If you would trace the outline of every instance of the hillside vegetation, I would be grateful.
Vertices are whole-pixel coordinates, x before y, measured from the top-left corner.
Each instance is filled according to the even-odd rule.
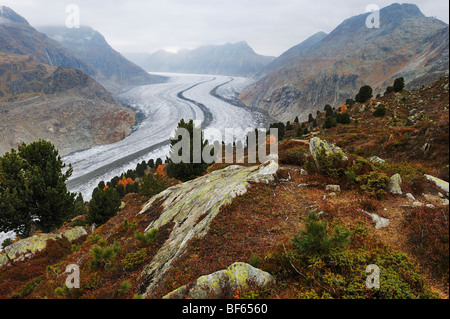
[[[284,137],[279,143],[279,162],[235,165],[217,164],[210,166],[204,175],[183,183],[168,177],[162,161],[144,163],[136,169],[99,186],[96,192],[107,192],[111,188],[123,191],[122,204],[108,221],[94,229],[88,222],[90,204],[86,204],[87,214],[80,215],[53,233],[60,234],[70,228],[83,227],[87,234],[71,241],[65,237],[50,239],[44,249],[22,258],[12,258],[0,253],[0,298],[196,298],[199,285],[204,288],[202,297],[243,299],[266,298],[311,299],[326,298],[391,299],[448,298],[449,256],[448,155],[448,76],[438,81],[413,91],[400,90],[362,103],[351,101],[337,109],[327,106],[318,114],[312,114],[308,122],[294,121],[275,125],[284,129]],[[214,281],[221,272],[233,277],[233,269],[259,274],[253,267],[263,271],[267,279],[262,285],[259,277],[248,277],[241,272],[237,276],[245,281],[239,288],[224,280]],[[66,267],[74,263],[80,267],[81,287],[70,289],[65,287]],[[380,270],[380,287],[371,289],[366,286],[368,265],[377,265]],[[24,239],[10,245],[17,250]],[[237,261],[249,265],[232,267]]]

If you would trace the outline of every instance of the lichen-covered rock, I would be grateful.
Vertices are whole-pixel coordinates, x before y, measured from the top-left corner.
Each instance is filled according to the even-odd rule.
[[[414,196],[410,193],[407,193],[406,195],[407,199],[411,202],[415,202],[416,200]]]
[[[449,183],[445,181],[430,175],[425,175],[426,178],[430,181],[434,182],[436,186],[447,193],[447,197],[448,196],[449,190]]]
[[[218,271],[212,274],[200,277],[197,281],[190,285],[181,287],[163,297],[163,299],[183,299],[187,298],[192,299],[201,299],[220,298],[224,290],[228,290],[233,292],[247,287],[247,281],[249,280],[261,287],[262,287],[273,281],[274,279],[270,274],[245,263],[238,263],[233,264],[225,270]]]
[[[4,266],[9,260],[5,253],[0,252],[0,268]]]
[[[385,160],[380,158],[376,156],[373,156],[369,158],[370,159],[368,160],[374,164],[381,164],[385,163]]]
[[[401,174],[396,174],[391,177],[390,182],[388,186],[388,189],[392,194],[397,195],[402,195],[403,193],[401,187],[402,179],[400,175]]]
[[[379,216],[379,215],[372,213],[367,212],[367,211],[362,210],[360,211],[370,216],[375,224],[375,228],[378,229],[380,229],[389,226],[390,222],[390,220]]]
[[[326,191],[330,191],[335,193],[337,192],[341,192],[341,190],[340,185],[327,185],[326,187]]]
[[[11,260],[18,259],[22,259],[33,255],[37,252],[43,250],[46,246],[47,240],[52,239],[56,239],[61,237],[60,235],[52,234],[41,234],[39,235],[35,235],[21,240],[6,247],[4,251],[7,257]]]
[[[185,183],[174,186],[155,196],[144,206],[140,214],[144,214],[152,207],[155,202],[162,202],[162,214],[147,227],[146,232],[159,228],[173,221],[174,225],[168,239],[141,274],[140,281],[146,283],[146,295],[150,294],[159,283],[168,270],[173,260],[180,256],[185,251],[187,242],[196,236],[201,238],[208,232],[210,224],[219,212],[222,206],[231,203],[233,198],[245,194],[252,183],[267,183],[273,180],[279,165],[274,161],[270,161],[258,166],[245,167],[235,165],[219,170]]]
[[[86,230],[82,227],[74,227],[76,228],[72,228],[66,231],[61,233],[61,235],[65,237],[71,242],[76,240],[84,236],[87,236],[88,234]]]
[[[325,155],[340,154],[342,155],[342,160],[347,162],[348,158],[346,155],[342,150],[342,149],[332,143],[322,140],[317,137],[315,137],[310,140],[310,146],[308,155],[312,156],[316,165],[316,167],[319,167],[318,160],[318,156],[323,153],[324,151]]]
[[[26,258],[31,257],[37,252],[41,251],[46,248],[47,242],[49,240],[54,240],[62,238],[62,236],[66,237],[69,241],[73,241],[83,236],[87,235],[86,229],[85,231],[83,227],[77,227],[55,234],[41,234],[32,236],[21,240],[10,245],[5,248],[3,254],[0,255],[0,267],[4,266],[9,260],[22,260]]]

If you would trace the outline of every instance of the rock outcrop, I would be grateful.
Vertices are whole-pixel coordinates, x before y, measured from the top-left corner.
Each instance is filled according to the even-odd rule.
[[[388,186],[388,189],[392,194],[397,195],[402,195],[403,193],[401,187],[402,179],[400,174],[395,174],[390,178],[390,182]]]
[[[431,181],[438,187],[442,190],[447,193],[447,197],[448,197],[449,189],[449,183],[445,181],[430,175],[426,175],[424,176],[428,179],[427,180]]]
[[[86,230],[82,227],[77,227],[55,234],[43,234],[35,235],[19,241],[8,246],[4,249],[3,253],[0,253],[0,267],[2,267],[10,261],[16,261],[25,259],[33,256],[37,252],[41,251],[46,248],[48,240],[56,240],[64,237],[71,242],[72,242],[84,236],[88,236]]]
[[[155,203],[160,203],[162,210],[161,214],[147,227],[146,232],[159,228],[170,223],[174,225],[169,237],[149,264],[142,272],[139,281],[144,283],[146,287],[140,287],[146,291],[145,295],[150,294],[159,284],[170,267],[173,260],[183,254],[189,241],[195,237],[199,238],[206,234],[212,221],[219,212],[221,207],[232,202],[232,198],[245,194],[252,183],[267,183],[275,179],[274,175],[278,169],[278,164],[274,161],[269,161],[259,166],[244,167],[234,165],[188,182],[174,186],[155,196],[144,206],[140,214],[145,214]]]
[[[238,262],[233,264],[225,270],[218,271],[212,274],[203,276],[193,283],[179,288],[163,297],[163,299],[204,299],[219,298],[224,291],[228,290],[234,292],[248,286],[248,280],[262,288],[269,283],[274,281],[274,278],[270,274],[245,263]]]
[[[347,162],[348,158],[341,148],[337,146],[332,143],[328,142],[317,137],[313,137],[310,141],[309,153],[307,154],[312,156],[316,165],[316,167],[319,167],[318,157],[323,153],[326,155],[339,154],[343,155],[342,156],[342,160]]]

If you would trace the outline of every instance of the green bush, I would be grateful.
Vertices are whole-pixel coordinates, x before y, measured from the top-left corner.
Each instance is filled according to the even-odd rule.
[[[343,163],[343,155],[340,153],[327,154],[323,149],[317,156],[318,172],[325,176],[332,178],[337,179],[341,178],[345,176],[345,166]]]
[[[144,248],[136,252],[130,253],[125,256],[122,261],[122,266],[123,264],[124,268],[130,270],[135,268],[143,263],[147,255],[146,249]]]
[[[24,298],[30,295],[42,281],[42,278],[36,278],[26,283],[13,297],[14,298]]]
[[[146,233],[144,233],[144,234],[138,231],[135,232],[135,238],[140,241],[148,245],[149,245],[153,244],[156,239],[158,232],[158,230],[157,229],[153,229]]]
[[[336,225],[331,232],[325,221],[319,221],[319,217],[315,212],[311,212],[308,216],[306,222],[306,230],[299,233],[299,236],[294,237],[293,241],[295,244],[299,252],[306,255],[317,255],[321,256],[328,255],[332,249],[336,249],[345,246],[350,242],[349,238],[351,234],[343,225]]]
[[[378,199],[382,199],[387,195],[386,190],[390,182],[390,178],[384,173],[376,171],[373,171],[368,174],[359,176],[356,177],[356,182],[360,185],[360,189],[365,192],[374,196]]]
[[[272,296],[278,294],[280,287],[288,286],[291,296],[295,293],[295,298],[312,299],[426,299],[439,298],[425,284],[424,278],[404,253],[392,249],[376,240],[362,223],[358,223],[349,230],[341,226],[339,230],[331,232],[325,222],[320,222],[315,215],[309,214],[307,224],[307,230],[293,240],[293,249],[277,248],[263,259],[261,269],[269,271],[277,277],[277,286]],[[366,285],[366,280],[370,274],[367,270],[367,265],[377,265],[380,270],[380,288],[369,289]]]
[[[116,253],[120,250],[120,246],[118,242],[115,242],[113,246],[105,247],[104,245],[98,246],[94,246],[90,251],[90,255],[94,258],[90,262],[91,269],[103,267],[106,268],[111,268],[116,257]]]
[[[300,147],[295,147],[287,150],[284,152],[280,154],[280,160],[283,164],[296,165],[300,166],[304,164],[306,160],[307,154],[307,152],[303,147],[299,146]]]
[[[377,106],[373,114],[374,117],[384,117],[386,114],[386,107],[384,105],[380,104],[381,105]]]
[[[128,291],[132,288],[132,284],[128,281],[125,281],[121,283],[119,288],[118,291],[119,295],[122,295],[128,293]]]

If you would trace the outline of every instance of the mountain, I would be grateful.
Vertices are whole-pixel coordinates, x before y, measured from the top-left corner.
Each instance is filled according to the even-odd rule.
[[[117,103],[110,93],[92,78],[78,70],[71,68],[59,67],[42,64],[27,56],[10,56],[0,53],[0,155],[24,142],[29,143],[38,139],[50,140],[57,148],[62,156],[72,152],[100,145],[116,142],[130,134],[135,123],[135,112]]]
[[[45,34],[52,39],[58,42],[72,54],[100,73],[95,78],[107,88],[113,91],[119,91],[125,87],[153,84],[163,82],[164,78],[149,74],[135,64],[129,61],[118,52],[116,51],[108,44],[103,35],[89,27],[85,26],[70,29],[62,26],[43,26],[38,28],[39,31]]]
[[[34,28],[22,17],[9,8],[1,5],[0,10],[0,52],[10,55],[28,55],[38,62],[52,66],[71,67],[91,76],[95,76],[97,71],[81,60],[71,54],[57,42],[48,38],[47,36],[39,32]]]
[[[161,50],[149,55],[141,54],[132,54],[128,55],[130,59],[134,60],[146,70],[150,72],[165,72],[186,73],[209,74],[214,74],[238,76],[248,76],[260,73],[274,58],[256,54],[252,48],[245,42],[240,42],[233,44],[215,45],[203,46],[193,50],[180,50],[177,54]]]
[[[103,144],[119,141],[131,133],[132,127],[135,123],[135,112],[119,104],[106,89],[91,77],[100,74],[94,68],[71,54],[57,42],[38,32],[23,18],[7,7],[1,6],[0,12],[0,154],[5,153],[22,142],[29,143],[38,139],[50,140],[59,150],[61,155]]]
[[[329,104],[336,107],[344,103],[347,98],[353,98],[360,87],[367,84],[373,88],[375,93],[383,93],[388,85],[392,85],[394,78],[404,76],[408,88],[420,86],[448,73],[449,31],[448,25],[434,18],[425,17],[417,6],[410,4],[393,4],[380,10],[380,29],[372,29],[366,28],[366,19],[370,13],[355,16],[346,20],[328,35],[320,33],[307,40],[303,43],[289,50],[271,63],[260,80],[245,89],[239,97],[246,105],[259,107],[269,111],[271,116],[280,120],[291,120],[296,116],[306,119],[309,113],[315,114],[317,110],[323,111],[324,105]]]

